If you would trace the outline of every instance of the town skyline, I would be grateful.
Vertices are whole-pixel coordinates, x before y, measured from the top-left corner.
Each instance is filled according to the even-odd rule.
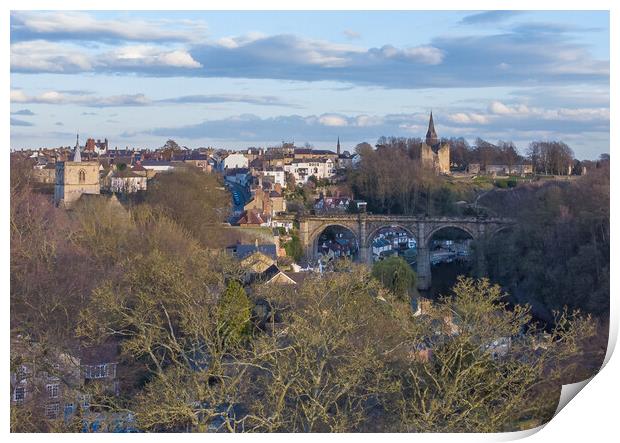
[[[605,12],[525,11],[486,11],[382,12],[370,14],[359,12],[199,12],[15,12],[11,16],[11,149],[73,145],[77,131],[81,138],[108,138],[112,147],[157,148],[171,137],[181,145],[237,149],[294,141],[299,146],[309,143],[320,149],[334,149],[339,136],[344,151],[364,141],[374,144],[380,136],[422,137],[432,109],[440,137],[465,137],[471,144],[477,136],[489,141],[512,141],[523,154],[531,140],[562,140],[570,146],[577,157],[594,159],[609,151],[609,14]]]

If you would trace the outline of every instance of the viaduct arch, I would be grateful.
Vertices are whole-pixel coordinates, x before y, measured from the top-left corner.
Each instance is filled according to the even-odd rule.
[[[463,230],[475,240],[487,234],[492,234],[515,223],[513,219],[499,218],[452,217],[411,216],[395,215],[377,215],[365,213],[358,214],[318,215],[302,216],[299,220],[300,239],[307,257],[312,260],[316,258],[316,246],[319,235],[328,227],[336,225],[348,229],[354,234],[359,250],[358,257],[361,262],[370,263],[372,259],[371,246],[372,239],[378,230],[382,228],[397,226],[409,231],[415,238],[417,243],[417,265],[418,289],[429,289],[431,282],[430,241],[435,233],[444,228],[455,228]]]

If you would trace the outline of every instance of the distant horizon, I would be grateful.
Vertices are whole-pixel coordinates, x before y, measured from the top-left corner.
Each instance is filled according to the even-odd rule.
[[[277,145],[284,139],[313,145],[318,149],[334,149],[338,135],[345,151],[364,141],[374,145],[380,136],[425,137],[429,112],[433,109],[438,137],[462,137],[472,145],[477,136],[490,142],[512,141],[522,155],[531,141],[561,140],[572,148],[577,159],[594,159],[610,150],[609,81],[609,11],[354,11],[252,12],[236,11],[93,11],[12,11],[11,20],[11,149],[34,149],[72,145],[76,131],[89,137],[122,141],[119,146],[161,146],[168,138],[188,146],[210,146],[230,150]]]
[[[294,143],[296,148],[306,148],[305,143],[299,146],[294,141],[267,142],[260,144],[256,143],[252,144],[236,143],[231,147],[223,146],[222,143],[217,145],[210,143],[205,144],[195,143],[189,146],[179,141],[181,139],[170,139],[175,141],[180,147],[184,147],[191,150],[198,149],[205,149],[224,150],[234,152],[244,151],[248,149],[263,149],[276,148],[280,146],[284,143]],[[160,146],[154,147],[148,147],[131,145],[119,146],[110,143],[110,138],[108,138],[109,145],[108,150],[123,149],[130,149],[154,151],[163,147],[167,140],[162,139]],[[11,147],[11,151],[21,151],[45,149],[74,148],[75,144],[66,144],[68,145],[29,147]],[[355,143],[348,148],[346,142],[340,139],[341,152],[347,151],[351,154],[355,153],[355,148],[358,144],[367,143],[375,149],[377,140],[372,142],[365,140]],[[324,142],[319,145],[310,144],[310,149],[327,150],[336,153],[337,138],[335,143]],[[575,159],[596,161],[603,154],[609,154],[609,152],[601,152],[591,157],[579,157],[575,152]],[[519,154],[527,158],[526,146],[521,147],[515,145]],[[97,141],[103,141],[106,137],[101,138],[87,136],[84,141],[91,137]],[[532,140],[532,142],[549,141],[556,141],[560,142],[563,140]],[[487,142],[494,144],[498,142],[479,137]],[[472,141],[466,140],[470,146],[476,146]],[[423,137],[410,136],[406,138],[419,138],[423,140]],[[84,146],[81,136],[80,138],[80,146]],[[223,142],[223,144],[228,144],[231,142]],[[386,137],[392,137],[387,134]]]

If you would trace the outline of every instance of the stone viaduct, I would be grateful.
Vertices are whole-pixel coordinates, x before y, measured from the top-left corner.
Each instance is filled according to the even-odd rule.
[[[373,239],[381,228],[392,227],[401,227],[417,240],[417,266],[418,288],[424,290],[430,287],[431,279],[430,243],[433,235],[442,229],[450,227],[459,229],[467,233],[475,240],[487,235],[491,235],[513,224],[514,220],[501,218],[451,217],[406,216],[392,215],[377,215],[365,213],[358,214],[320,215],[310,215],[299,218],[299,231],[302,244],[309,259],[316,258],[318,247],[318,239],[321,233],[329,226],[340,226],[352,232],[357,242],[359,249],[359,261],[370,264],[372,260],[371,244]]]

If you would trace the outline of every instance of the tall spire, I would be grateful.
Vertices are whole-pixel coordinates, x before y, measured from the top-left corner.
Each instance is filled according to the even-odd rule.
[[[81,162],[81,157],[79,141],[79,132],[76,137],[76,144],[73,155],[73,162]]]
[[[431,147],[437,145],[438,143],[438,137],[434,127],[433,115],[431,110],[428,130],[426,136],[426,144]]]
[[[339,137],[338,135],[337,148],[337,155],[340,156],[341,151]]]
[[[81,155],[79,146],[76,146],[74,150],[73,157],[73,162],[81,162]]]

